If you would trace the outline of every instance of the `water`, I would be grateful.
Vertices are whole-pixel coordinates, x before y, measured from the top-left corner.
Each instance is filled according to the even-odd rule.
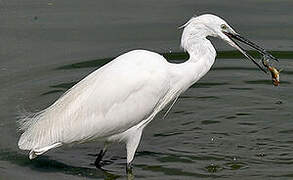
[[[1,106],[0,115],[0,179],[126,179],[125,170],[125,151],[123,145],[114,145],[105,156],[105,171],[98,170],[91,164],[95,158],[92,154],[98,153],[102,144],[92,143],[60,148],[49,152],[34,161],[28,160],[27,152],[18,150],[17,145],[19,134],[16,130],[17,110],[24,108],[34,112],[43,109],[52,103],[68,88],[90,73],[116,56],[131,49],[140,48],[148,49],[163,53],[170,52],[164,55],[171,61],[176,63],[184,61],[186,54],[180,53],[179,44],[181,32],[175,28],[187,21],[191,15],[212,12],[224,17],[242,34],[270,50],[274,50],[273,54],[280,59],[280,66],[284,69],[281,75],[281,87],[273,87],[269,76],[262,73],[250,62],[234,51],[219,40],[211,39],[218,50],[217,61],[209,73],[182,95],[165,120],[161,119],[164,114],[159,114],[157,118],[145,129],[142,140],[135,157],[134,166],[135,179],[293,179],[293,157],[292,84],[293,64],[292,39],[292,2],[288,0],[278,1],[219,1],[212,0],[199,2],[189,1],[146,1],[133,3],[137,1],[118,1],[114,3],[107,1],[32,1],[2,0],[0,4],[0,55],[1,59],[0,70],[0,102]]]

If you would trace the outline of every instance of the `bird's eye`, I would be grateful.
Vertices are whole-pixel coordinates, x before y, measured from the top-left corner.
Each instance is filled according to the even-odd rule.
[[[227,30],[228,27],[224,24],[222,24],[221,27],[223,30]]]

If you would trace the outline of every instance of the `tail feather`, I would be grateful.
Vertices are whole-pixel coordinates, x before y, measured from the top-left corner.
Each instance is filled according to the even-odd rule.
[[[43,114],[42,110],[41,112],[35,113],[36,114],[25,112],[22,113],[19,120],[18,119],[19,130],[23,132],[19,139],[18,144],[19,148],[23,150],[30,150],[39,146],[40,142],[39,142],[42,135],[44,136],[44,134],[41,134],[41,129],[37,127],[37,125],[40,121],[42,118]]]
[[[18,118],[18,130],[21,131],[25,131],[35,124],[36,124],[36,123],[40,118],[41,120],[42,115],[44,111],[42,111],[35,113],[31,113],[24,110],[23,109],[20,113],[19,117]]]
[[[41,155],[51,149],[56,148],[62,146],[62,143],[58,142],[60,143],[56,143],[54,144],[43,148],[31,150],[29,154],[29,159],[33,159],[40,155]]]
[[[51,129],[54,128],[54,124],[51,119],[46,117],[46,110],[42,111],[34,114],[25,112],[22,113],[19,120],[18,119],[19,126],[19,130],[23,132],[19,139],[18,143],[18,147],[23,150],[30,150],[29,156],[30,160],[40,155],[53,148],[55,148],[61,146],[62,144],[58,138],[53,138],[51,134],[50,133]]]

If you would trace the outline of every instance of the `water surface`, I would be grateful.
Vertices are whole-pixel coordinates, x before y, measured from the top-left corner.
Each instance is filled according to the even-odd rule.
[[[51,151],[32,161],[28,160],[27,152],[21,151],[16,147],[19,134],[16,130],[17,112],[23,108],[35,112],[49,106],[65,91],[91,72],[108,62],[118,55],[131,49],[142,48],[162,53],[170,62],[181,63],[189,57],[178,48],[181,32],[177,28],[194,14],[212,12],[225,18],[242,34],[265,47],[280,59],[280,67],[284,69],[281,75],[281,87],[273,87],[269,76],[260,71],[240,54],[216,39],[211,39],[218,50],[217,61],[208,74],[181,96],[166,118],[162,120],[163,114],[159,114],[155,120],[145,129],[142,140],[135,157],[134,166],[135,179],[291,179],[293,175],[293,145],[292,96],[293,54],[292,50],[293,30],[291,1],[245,1],[239,9],[239,2],[225,1],[160,1],[145,1],[134,4],[134,1],[119,1],[115,3],[107,1],[83,2],[73,0],[69,2],[49,1],[0,1],[1,38],[0,47],[1,62],[0,67],[0,101],[1,105],[0,116],[0,177],[7,179],[125,179],[125,151],[123,145],[113,145],[106,156],[105,171],[98,170],[91,164],[96,158],[92,155],[100,151],[101,143],[91,143],[59,148]],[[259,58],[254,51],[249,53]]]

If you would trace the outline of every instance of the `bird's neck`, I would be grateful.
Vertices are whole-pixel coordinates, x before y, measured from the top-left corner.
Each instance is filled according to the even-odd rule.
[[[211,42],[207,39],[205,38],[201,38],[203,39],[194,39],[193,43],[185,49],[188,53],[189,55],[189,59],[185,62],[192,63],[197,63],[203,65],[209,65],[211,66],[214,62],[216,55],[216,51],[213,46]]]
[[[215,60],[216,54],[216,52],[213,46],[210,41],[205,38],[194,42],[188,49],[186,49],[190,57],[189,58],[186,62],[179,64],[174,65],[174,71],[176,75],[175,81],[173,82],[175,87],[179,89],[183,89],[183,91],[187,89],[188,88],[202,77],[209,71],[213,64]]]

